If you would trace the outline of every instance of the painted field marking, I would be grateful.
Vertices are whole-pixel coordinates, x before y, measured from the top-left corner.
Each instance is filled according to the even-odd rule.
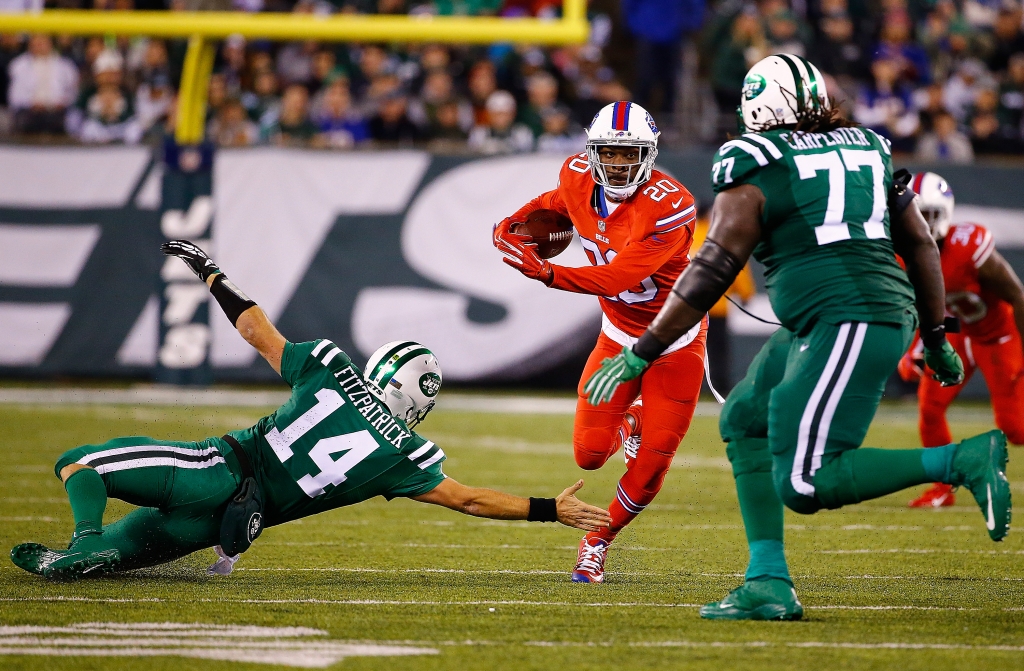
[[[455,601],[425,600],[336,599],[233,599],[227,598],[173,599],[159,598],[137,599],[114,599],[91,597],[11,597],[0,598],[0,602],[40,603],[70,601],[96,603],[222,603],[273,605],[293,605],[298,604],[321,605],[374,606],[434,606],[447,607],[470,606],[521,606],[546,607],[630,608],[697,608],[705,604],[693,603],[620,602],[578,602],[556,601],[500,600],[477,600]],[[984,609],[951,606],[885,605],[846,605],[824,604],[807,606],[812,609],[827,610],[873,611],[935,611],[954,612],[979,611]],[[1003,608],[999,610],[1010,612],[1021,609],[1017,608]]]
[[[261,663],[307,668],[325,668],[347,657],[368,656],[400,656],[438,654],[438,650],[432,648],[370,643],[350,643],[322,638],[328,635],[326,631],[301,627],[270,627],[174,623],[83,623],[60,627],[34,626],[0,626],[0,655],[29,655],[71,657],[144,657],[169,656],[238,662]]]

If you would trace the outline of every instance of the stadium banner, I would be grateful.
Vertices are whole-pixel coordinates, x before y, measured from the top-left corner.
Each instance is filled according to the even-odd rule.
[[[154,151],[136,147],[80,148],[0,147],[0,375],[28,377],[125,375],[177,382],[235,381],[276,379],[180,263],[159,253],[159,242],[174,236],[194,239],[207,249],[232,280],[262,306],[285,335],[294,342],[329,337],[361,363],[381,342],[416,338],[434,349],[449,381],[480,382],[534,379],[562,369],[577,370],[596,340],[601,314],[594,298],[547,289],[504,266],[490,244],[490,227],[534,196],[554,187],[563,157],[541,153],[489,158],[438,156],[419,151],[335,152],[272,148],[218,150],[209,169],[182,170],[180,155],[166,169]],[[976,221],[990,227],[1003,254],[1024,275],[1024,193],[1018,188],[1020,169],[983,166],[940,168],[957,192],[957,221]],[[690,187],[702,206],[710,205],[709,152],[664,153],[658,165]],[[734,377],[742,372],[772,328],[733,309],[729,324],[734,337]],[[757,315],[772,318],[759,267],[754,269],[760,292],[747,307]],[[567,265],[585,265],[585,254],[576,242],[558,260]],[[192,329],[188,337],[171,335],[179,325]]]

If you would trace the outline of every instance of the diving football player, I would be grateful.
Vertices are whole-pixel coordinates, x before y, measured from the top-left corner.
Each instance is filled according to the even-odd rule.
[[[17,545],[10,554],[15,565],[50,579],[68,579],[165,563],[204,548],[216,547],[221,558],[210,570],[223,575],[264,528],[376,497],[407,497],[483,518],[558,522],[589,531],[608,525],[608,513],[575,498],[582,479],[552,499],[526,499],[492,490],[465,486],[444,475],[440,466],[446,457],[441,448],[413,431],[432,408],[441,384],[441,372],[433,353],[416,342],[392,342],[376,350],[361,373],[330,340],[291,344],[276,330],[260,307],[238,290],[200,248],[182,240],[164,243],[163,253],[179,257],[203,280],[238,331],[292,387],[290,400],[252,427],[198,442],[173,442],[133,436],[73,449],[60,456],[54,470],[66,487],[76,526],[68,549],[55,551],[34,542]],[[107,527],[101,522],[109,496],[141,507]]]
[[[955,197],[947,181],[936,173],[915,174],[909,186],[918,194],[919,207],[939,248],[945,289],[947,311],[959,318],[962,333],[950,334],[949,339],[965,364],[965,377],[969,378],[975,370],[980,370],[988,386],[996,426],[1006,433],[1010,443],[1024,445],[1024,287],[1014,271],[995,248],[992,234],[983,226],[973,223],[952,224]],[[919,380],[919,429],[923,447],[948,445],[952,440],[945,411],[962,390],[962,385],[944,387],[923,373],[923,344],[916,338],[914,344],[899,363],[899,374],[907,381]],[[924,508],[951,506],[956,502],[951,484],[936,483],[909,505]]]
[[[754,359],[744,380],[732,390],[721,413],[720,429],[733,470],[750,552],[745,582],[721,600],[701,608],[702,617],[714,619],[799,619],[803,612],[788,571],[783,544],[783,505],[802,515],[861,502],[932,481],[968,487],[982,510],[990,538],[999,541],[1009,532],[1011,504],[1005,435],[1000,430],[932,449],[859,449],[887,382],[920,325],[926,363],[941,384],[954,385],[963,381],[963,365],[944,333],[944,292],[939,253],[911,192],[893,180],[889,145],[882,137],[847,122],[829,101],[820,71],[802,57],[780,54],[758,61],[746,75],[741,101],[742,135],[721,145],[710,172],[716,196],[708,239],[680,277],[663,309],[637,343],[601,365],[584,387],[595,406],[612,397],[620,383],[636,378],[675,339],[695,326],[729,286],[751,254],[765,265],[769,299],[782,324]],[[906,273],[896,263],[896,252],[906,261]]]
[[[673,284],[688,263],[696,212],[693,196],[679,182],[654,168],[659,131],[648,112],[634,103],[622,101],[605,106],[595,117],[588,131],[587,152],[566,159],[556,188],[537,197],[495,227],[494,243],[508,264],[526,276],[556,289],[598,296],[603,313],[601,332],[581,379],[573,433],[574,454],[577,464],[588,471],[602,467],[621,447],[627,465],[610,506],[611,525],[588,533],[579,543],[577,561],[571,576],[573,582],[602,583],[607,552],[617,534],[652,502],[662,486],[673,457],[692,420],[704,373],[706,319],[694,325],[671,342],[642,376],[622,386],[605,406],[595,408],[585,402],[581,383],[600,366],[602,360],[635,343],[664,304]],[[579,268],[558,266],[539,257],[528,236],[517,235],[509,229],[536,209],[554,209],[571,219],[592,266]]]

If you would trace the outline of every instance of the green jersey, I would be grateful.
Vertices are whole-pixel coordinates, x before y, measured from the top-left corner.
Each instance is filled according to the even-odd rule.
[[[368,391],[361,374],[344,352],[328,340],[285,345],[280,374],[293,390],[290,399],[274,413],[260,420],[254,427],[232,433],[249,456],[266,499],[264,518],[270,526],[383,495],[390,499],[399,496],[416,496],[433,490],[445,477],[440,466],[446,455],[440,448],[412,431]]]
[[[834,324],[851,321],[899,324],[914,304],[914,292],[903,269],[897,263],[891,239],[887,197],[892,181],[891,153],[888,142],[869,129],[843,128],[826,133],[809,133],[778,130],[746,134],[723,144],[715,157],[711,173],[715,193],[743,184],[759,186],[765,197],[761,240],[752,255],[765,266],[767,290],[773,309],[784,327],[799,334],[807,331],[818,319]]]

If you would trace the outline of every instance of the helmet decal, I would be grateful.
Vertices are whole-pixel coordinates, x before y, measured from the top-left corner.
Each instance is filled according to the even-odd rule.
[[[654,121],[652,116],[647,112],[646,117],[647,123],[652,132],[656,135],[660,134],[660,131],[656,125]]]
[[[441,383],[441,379],[436,373],[428,372],[422,375],[419,380],[419,386],[424,395],[428,397],[434,397],[440,389]]]
[[[742,90],[743,97],[747,100],[751,100],[755,98],[765,90],[767,83],[764,77],[759,74],[753,73],[747,75]]]
[[[612,115],[612,129],[618,131],[629,131],[629,114],[632,103],[628,101],[620,101],[615,103]]]

